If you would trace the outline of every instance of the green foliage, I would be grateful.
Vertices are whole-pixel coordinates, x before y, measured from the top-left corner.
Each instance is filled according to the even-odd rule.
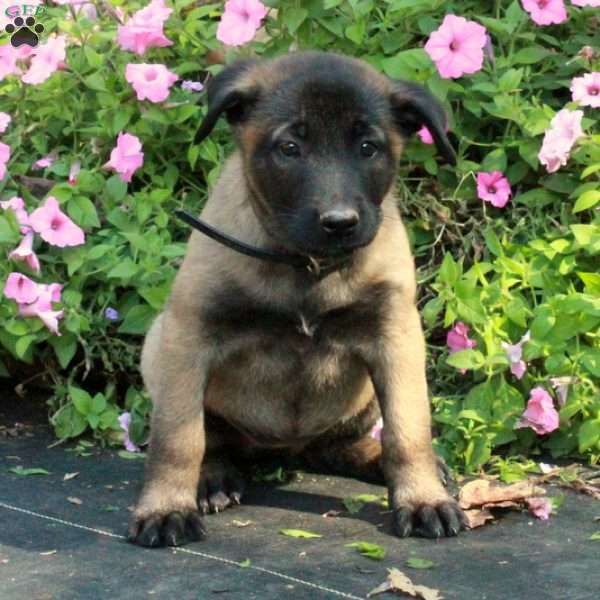
[[[438,451],[453,464],[474,472],[500,453],[556,456],[582,454],[596,462],[600,456],[600,273],[600,134],[584,137],[566,166],[548,175],[537,160],[542,138],[554,114],[565,106],[576,109],[569,92],[571,78],[600,69],[598,58],[586,59],[580,49],[593,45],[598,21],[592,10],[569,7],[569,21],[559,26],[537,27],[516,0],[503,2],[427,0],[270,0],[264,31],[249,46],[226,52],[227,61],[253,53],[269,58],[294,48],[322,48],[360,57],[390,77],[422,82],[445,106],[459,154],[456,169],[440,163],[435,148],[415,139],[408,144],[398,180],[401,210],[413,245],[421,286],[419,303],[426,326]],[[165,103],[138,102],[123,73],[128,62],[164,63],[183,79],[204,79],[221,68],[208,62],[207,55],[221,48],[215,36],[222,3],[202,4],[178,0],[164,30],[173,46],[149,50],[143,58],[121,50],[115,42],[117,19],[101,3],[98,26],[82,16],[73,19],[65,6],[48,7],[46,30],[68,34],[67,69],[55,73],[42,85],[28,86],[11,76],[0,82],[1,108],[14,118],[2,140],[13,148],[7,176],[0,184],[0,199],[21,195],[32,210],[44,197],[27,178],[38,174],[66,213],[86,231],[86,245],[62,250],[37,241],[44,282],[64,282],[60,338],[50,334],[37,318],[19,319],[14,301],[0,298],[0,376],[30,377],[38,374],[53,382],[52,421],[59,438],[72,438],[89,431],[107,442],[121,440],[117,416],[123,407],[132,413],[131,438],[138,443],[146,439],[149,404],[137,373],[141,337],[164,303],[185,250],[187,231],[173,217],[174,208],[200,209],[232,142],[224,121],[202,145],[193,144],[194,133],[205,109],[195,95],[175,86]],[[487,27],[495,54],[478,73],[454,80],[442,79],[422,46],[448,12],[467,17]],[[514,427],[534,386],[553,392],[551,377],[569,382],[567,402],[560,409],[561,428],[546,437]],[[145,163],[128,185],[103,168],[121,130],[142,139]],[[503,170],[512,185],[514,199],[503,209],[494,208],[477,198],[475,178],[479,171]],[[522,380],[514,378],[501,342],[516,343],[529,329],[532,338],[523,347],[528,369]],[[445,334],[458,320],[467,323],[478,346],[448,356]],[[0,248],[6,255],[19,241],[19,229],[12,212],[0,212]],[[43,172],[32,171],[32,163],[55,149],[60,158]],[[592,133],[600,120],[598,109],[585,109],[584,130]],[[75,186],[65,183],[70,166],[77,159],[82,167]],[[0,281],[20,266],[5,260],[0,265]],[[121,316],[115,323],[104,316],[109,306]],[[507,480],[518,475],[506,462],[502,476]],[[136,1],[123,7],[130,13],[140,6]]]

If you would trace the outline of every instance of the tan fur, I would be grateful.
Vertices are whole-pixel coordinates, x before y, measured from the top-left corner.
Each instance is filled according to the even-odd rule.
[[[215,341],[203,326],[201,314],[223,281],[232,281],[242,290],[269,303],[290,307],[298,306],[294,269],[248,258],[193,231],[185,258],[177,275],[169,302],[148,333],[142,357],[142,373],[155,406],[145,487],[135,511],[135,520],[176,510],[193,510],[205,443],[202,413],[205,408],[241,430],[249,444],[300,449],[335,425],[361,412],[377,393],[385,425],[383,441],[383,466],[393,507],[441,503],[450,498],[438,479],[430,432],[430,416],[425,373],[425,344],[415,304],[416,289],[414,263],[393,193],[388,193],[382,205],[384,218],[373,243],[357,251],[350,267],[330,274],[313,285],[304,300],[321,309],[318,319],[326,320],[330,310],[354,305],[383,282],[392,292],[379,339],[363,336],[352,342],[348,331],[332,333],[325,348],[311,344],[310,330],[318,323],[305,320],[310,316],[297,313],[297,328],[308,332],[300,341],[296,332],[275,339],[259,331]],[[236,151],[225,164],[219,180],[202,213],[202,218],[218,229],[260,248],[274,247],[259,218],[266,208],[250,203],[242,155],[251,151],[260,132],[249,128],[241,135],[242,152]],[[362,442],[353,451],[363,466],[378,461],[378,445]],[[248,75],[245,86],[276,79],[273,66]],[[401,137],[394,134],[394,149],[401,153]],[[387,85],[382,77],[380,87]]]

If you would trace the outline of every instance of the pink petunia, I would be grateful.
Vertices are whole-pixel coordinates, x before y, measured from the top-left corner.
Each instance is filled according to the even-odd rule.
[[[6,164],[10,158],[11,152],[10,146],[1,142],[0,143],[0,182],[4,178],[7,172]]]
[[[522,360],[523,345],[529,341],[530,341],[530,332],[528,331],[520,340],[517,344],[512,345],[502,341],[501,345],[510,361],[511,365],[510,369],[512,373],[517,379],[521,379],[527,370],[527,364]]]
[[[447,344],[451,353],[459,352],[466,349],[470,349],[476,347],[477,343],[476,341],[468,337],[470,329],[469,326],[460,321],[455,324],[455,326],[447,333]]]
[[[52,151],[51,153],[42,158],[37,160],[34,164],[34,168],[46,168],[51,166],[55,161],[58,155],[58,151]]]
[[[442,78],[458,78],[465,74],[475,73],[482,68],[484,57],[484,51],[488,38],[485,27],[475,22],[450,14],[445,17],[440,27],[431,34],[424,48],[427,53],[435,63]]]
[[[530,427],[539,435],[547,434],[559,428],[559,415],[554,406],[552,398],[544,388],[540,387],[536,387],[531,390],[530,395],[526,409],[514,428],[521,428]]]
[[[181,85],[181,89],[192,92],[198,92],[202,91],[204,87],[202,83],[198,81],[184,80]]]
[[[17,64],[18,55],[15,48],[9,43],[0,45],[0,82],[9,75],[21,73]]]
[[[162,102],[168,98],[170,87],[178,80],[178,76],[174,73],[168,70],[166,66],[162,64],[137,64],[129,63],[126,67],[125,76],[126,80],[130,83],[136,92],[138,100],[142,100],[147,99],[155,103]]]
[[[138,138],[132,134],[120,132],[117,139],[117,146],[112,150],[110,160],[103,166],[114,170],[118,173],[123,181],[130,182],[134,172],[143,165],[144,154],[141,150],[143,146]]]
[[[9,254],[9,258],[18,261],[24,262],[34,273],[39,274],[41,270],[39,260],[33,248],[34,233],[31,231],[25,234],[19,245]]]
[[[533,21],[538,25],[544,26],[554,24],[559,24],[567,20],[568,17],[565,5],[563,0],[522,0],[523,9],[530,14]]]
[[[583,111],[571,111],[567,109],[561,109],[552,120],[549,128],[545,133],[544,139],[538,156],[540,163],[544,165],[549,173],[555,172],[562,166],[566,165],[572,149],[575,144],[584,134],[581,126],[581,122],[583,117]]]
[[[541,520],[548,520],[552,512],[552,504],[548,498],[540,497],[531,497],[525,499],[528,508],[531,513],[536,517]]]
[[[372,428],[370,432],[370,437],[379,441],[381,441],[381,439],[383,428],[383,419],[380,417]]]
[[[19,314],[24,317],[38,317],[50,331],[57,336],[61,335],[58,329],[58,321],[64,314],[64,310],[54,310],[52,304],[60,301],[62,285],[57,283],[48,284],[37,284],[37,297],[33,302],[19,304]]]
[[[477,187],[478,197],[483,200],[490,203],[497,208],[503,208],[510,200],[512,193],[510,183],[500,170],[492,172],[480,172],[477,176]]]
[[[82,245],[85,241],[85,235],[82,229],[78,226],[66,215],[61,211],[57,200],[53,196],[49,196],[43,205],[39,208],[32,212],[29,218],[31,226],[35,232],[39,233],[43,240],[52,245],[61,247]]]
[[[118,421],[121,428],[124,432],[124,445],[127,451],[132,452],[140,452],[140,448],[131,440],[129,433],[131,422],[131,414],[128,412],[124,412],[118,417]]]
[[[573,79],[571,84],[572,100],[584,106],[589,106],[595,108],[600,108],[600,72],[592,72]]]
[[[139,55],[143,55],[148,48],[157,47],[164,47],[172,45],[172,41],[165,37],[163,30],[164,23],[172,13],[172,9],[166,7],[163,0],[153,0],[150,4],[144,8],[136,12],[125,24],[118,27],[117,40],[121,49],[131,51]]]
[[[229,46],[240,46],[251,41],[255,35],[267,13],[267,8],[258,0],[228,0],[225,4],[225,9],[218,26],[216,36],[219,41]]]
[[[429,145],[434,143],[434,140],[432,135],[428,128],[426,126],[422,126],[420,130],[417,132],[417,136],[418,136],[422,143],[427,144]]]
[[[10,115],[4,112],[0,112],[0,133],[4,133],[6,130],[11,121],[12,120]]]
[[[26,234],[29,230],[29,217],[23,199],[15,196],[8,200],[0,202],[0,207],[5,210],[11,209],[15,213],[17,221],[19,224],[21,233]]]
[[[571,0],[573,5],[580,7],[600,7],[600,0]]]
[[[18,304],[34,302],[39,297],[38,285],[26,276],[17,272],[11,272],[8,277],[3,291],[6,298],[15,300]]]
[[[26,83],[36,85],[44,82],[58,69],[63,67],[66,56],[66,37],[62,35],[50,37],[45,43],[37,47],[28,70],[22,77],[22,81]]]

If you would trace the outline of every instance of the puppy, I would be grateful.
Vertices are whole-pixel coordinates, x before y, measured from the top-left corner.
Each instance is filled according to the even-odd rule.
[[[227,161],[201,217],[222,232],[279,260],[268,260],[246,255],[194,231],[167,305],[150,328],[142,353],[141,370],[154,405],[145,480],[130,526],[128,539],[143,546],[179,545],[205,536],[201,515],[240,502],[244,487],[229,456],[249,455],[261,448],[279,448],[303,454],[312,462],[339,474],[385,479],[396,534],[435,537],[456,535],[463,526],[463,514],[441,483],[432,446],[423,334],[415,303],[416,289],[414,264],[394,193],[396,167],[406,138],[426,124],[444,158],[453,164],[455,156],[445,134],[445,114],[435,99],[417,84],[389,80],[364,62],[330,53],[301,52],[266,61],[243,61],[226,68],[208,84],[208,111],[197,138],[205,138],[223,113],[231,125],[238,149]],[[384,424],[381,444],[368,434],[381,414]]]

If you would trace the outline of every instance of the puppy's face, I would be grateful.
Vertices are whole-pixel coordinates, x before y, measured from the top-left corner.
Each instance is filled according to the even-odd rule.
[[[293,251],[314,256],[346,254],[373,241],[381,221],[381,203],[393,184],[403,139],[427,123],[446,145],[443,110],[422,89],[410,84],[395,84],[362,62],[336,55],[312,52],[293,54],[267,63],[242,63],[224,70],[209,88],[209,113],[200,130],[210,119],[211,106],[220,100],[230,121],[234,126],[244,159],[245,174],[255,208],[265,228],[279,244]],[[429,111],[431,118],[423,117],[420,113]]]

